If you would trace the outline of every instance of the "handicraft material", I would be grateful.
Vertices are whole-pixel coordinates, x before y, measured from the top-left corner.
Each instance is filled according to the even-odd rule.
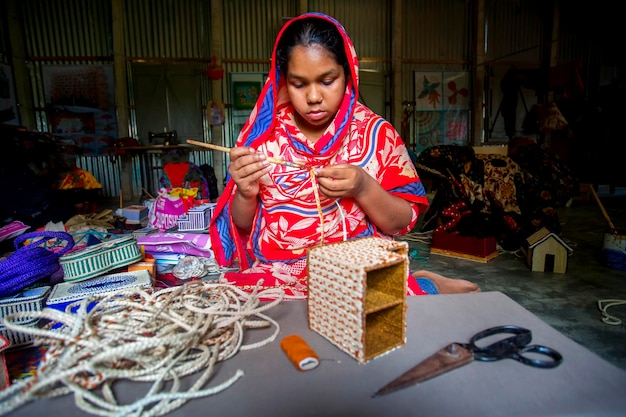
[[[172,272],[174,276],[180,279],[201,278],[211,274],[216,274],[221,272],[221,268],[213,258],[209,258],[190,256],[184,256],[174,267]]]
[[[216,394],[226,389],[244,375],[241,369],[224,382],[211,388],[206,386],[213,375],[216,362],[228,359],[241,350],[248,350],[263,346],[275,340],[280,330],[278,323],[264,313],[282,301],[282,296],[274,289],[271,294],[261,291],[249,294],[233,286],[195,281],[184,285],[152,292],[138,288],[123,290],[100,297],[89,297],[75,303],[78,310],[72,314],[49,309],[36,313],[15,313],[6,318],[6,325],[13,330],[27,332],[37,337],[40,342],[49,346],[49,351],[39,366],[35,377],[18,381],[0,393],[0,415],[6,414],[29,401],[73,393],[77,407],[92,414],[111,415],[157,416],[166,414],[186,403],[189,399]],[[145,396],[129,404],[120,403],[115,394],[114,383],[122,379],[153,383]],[[252,329],[273,328],[266,338],[254,343],[243,344],[244,333]],[[25,317],[50,320],[49,328],[23,328],[18,322]],[[180,378],[201,371],[200,375],[186,392],[181,391]],[[95,301],[107,307],[88,310],[87,306]],[[261,304],[260,298],[273,298],[273,302]]]
[[[198,146],[227,153],[230,153],[230,148],[214,144],[201,142],[193,140],[187,140],[187,143]],[[271,163],[281,165],[285,165],[296,168],[303,169],[307,168],[304,164],[288,161],[268,156],[267,161]]]
[[[70,312],[66,310],[67,306],[85,298],[97,296],[101,296],[121,290],[136,288],[150,289],[152,285],[150,273],[146,270],[135,271],[105,275],[78,282],[65,282],[55,285],[46,301],[46,306],[61,311]]]
[[[5,337],[0,335],[0,390],[7,388],[10,384],[10,378],[5,358],[4,351],[8,346],[9,348],[10,343]]]
[[[31,227],[27,225],[20,221],[14,221],[0,228],[0,242],[10,239],[14,238],[19,235],[23,233]]]
[[[144,247],[146,253],[151,254],[175,254],[190,255],[210,258],[214,257],[211,248],[211,242],[208,234],[177,232],[156,232],[137,238],[138,245]]]
[[[44,306],[44,302],[51,290],[51,286],[42,286],[25,290],[10,297],[0,299],[0,319],[15,313],[22,312],[30,312],[41,311]],[[22,348],[32,345],[33,337],[27,333],[12,331],[5,326],[3,320],[0,321],[0,335],[6,338],[10,343],[9,349]],[[38,320],[26,317],[19,322],[21,326],[36,326]]]
[[[106,273],[115,269],[129,265],[141,259],[142,255],[139,250],[136,238],[130,234],[98,244],[86,247],[80,250],[64,255],[58,260],[64,272],[64,280],[67,282],[75,282],[95,277]]]
[[[203,231],[208,229],[210,220],[213,214],[216,203],[206,203],[189,209],[186,214],[180,216],[177,221],[178,231]]]
[[[310,248],[307,253],[308,294],[308,316],[310,328],[321,335],[362,364],[406,343],[406,299],[408,268],[408,243],[389,240],[376,237],[368,237]]]
[[[304,339],[298,335],[293,334],[283,338],[281,341],[281,347],[284,352],[297,369],[301,371],[307,371],[316,368],[319,364],[319,358],[315,351],[308,345]]]
[[[13,295],[42,279],[52,276],[59,270],[60,257],[74,247],[74,240],[70,234],[63,232],[42,231],[23,234],[14,239],[16,251],[0,263],[0,297]],[[65,242],[65,246],[58,250],[49,250],[48,246],[49,240]],[[20,245],[28,240],[29,242],[24,246]]]

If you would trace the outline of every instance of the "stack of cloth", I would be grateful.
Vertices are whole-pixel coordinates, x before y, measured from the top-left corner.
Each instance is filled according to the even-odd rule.
[[[156,274],[155,285],[161,287],[177,286],[188,280],[218,277],[220,272],[212,250],[209,234],[175,231],[177,232],[156,232],[137,237],[137,242],[147,258],[153,258],[156,262]]]

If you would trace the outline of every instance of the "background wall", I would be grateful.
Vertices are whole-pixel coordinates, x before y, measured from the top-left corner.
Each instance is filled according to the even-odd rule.
[[[525,134],[523,124],[534,103],[561,102],[572,126],[589,112],[613,100],[624,81],[624,55],[613,48],[625,39],[620,31],[615,1],[601,0],[594,2],[551,0],[272,0],[260,2],[253,0],[3,0],[0,4],[0,63],[8,75],[8,95],[0,104],[14,111],[15,117],[8,122],[43,132],[54,132],[62,121],[61,130],[72,130],[77,123],[113,140],[129,135],[146,144],[148,131],[178,130],[183,137],[232,145],[238,131],[232,120],[231,75],[241,73],[266,74],[274,39],[285,20],[306,11],[318,11],[332,15],[343,23],[355,44],[362,68],[378,81],[368,88],[376,99],[384,98],[381,111],[399,130],[412,150],[419,151],[420,116],[414,112],[420,85],[416,83],[416,72],[467,73],[469,81],[467,144],[505,144],[512,136]],[[81,68],[85,77],[95,71],[91,66],[103,71],[101,96],[110,97],[111,104],[94,113],[94,123],[80,117],[69,121],[55,116],[59,106],[87,107],[55,97],[49,84],[57,71]],[[575,68],[584,88],[541,89],[524,77],[556,67]],[[217,103],[225,108],[225,125],[211,127],[207,118],[208,103]],[[515,79],[513,99],[506,102],[501,83],[512,70],[524,80]],[[213,58],[225,71],[222,80],[212,81],[204,75]],[[225,161],[209,160],[218,171],[225,172]],[[615,127],[602,136],[624,135]],[[108,124],[97,121],[111,113]],[[505,126],[505,109],[510,126]]]

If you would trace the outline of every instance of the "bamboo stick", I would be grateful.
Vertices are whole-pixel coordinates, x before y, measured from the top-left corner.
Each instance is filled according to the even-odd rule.
[[[198,146],[227,153],[230,153],[230,148],[218,145],[191,140],[187,140],[187,143]],[[267,160],[271,163],[288,166],[301,169],[306,169],[306,166],[303,164],[287,161],[280,159],[268,156]]]
[[[217,150],[225,153],[229,153],[230,152],[230,148],[213,144],[201,142],[193,140],[187,140],[187,143],[207,148],[214,150]]]
[[[594,188],[593,185],[590,185],[590,189],[600,208],[602,213],[608,224],[612,233],[616,235],[618,234],[617,230],[613,224],[601,201]]]

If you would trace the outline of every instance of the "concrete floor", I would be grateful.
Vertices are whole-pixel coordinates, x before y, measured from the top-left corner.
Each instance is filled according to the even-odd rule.
[[[420,263],[412,258],[410,270],[426,269],[449,277],[462,278],[478,283],[482,291],[499,291],[505,294],[567,336],[618,367],[626,369],[626,305],[611,307],[607,312],[623,321],[621,325],[609,325],[602,322],[597,302],[602,299],[615,299],[626,300],[626,270],[608,268],[603,257],[603,235],[609,231],[609,225],[595,199],[591,197],[590,201],[574,201],[570,207],[559,209],[559,218],[562,225],[561,237],[574,251],[568,258],[567,273],[532,272],[526,265],[524,259],[511,253],[501,253],[494,259],[486,263],[429,253],[429,243],[409,241],[410,248],[417,247],[422,255],[427,255],[428,261]],[[598,194],[615,228],[626,238],[626,189],[618,188],[614,194],[610,194],[608,187],[600,186]]]

